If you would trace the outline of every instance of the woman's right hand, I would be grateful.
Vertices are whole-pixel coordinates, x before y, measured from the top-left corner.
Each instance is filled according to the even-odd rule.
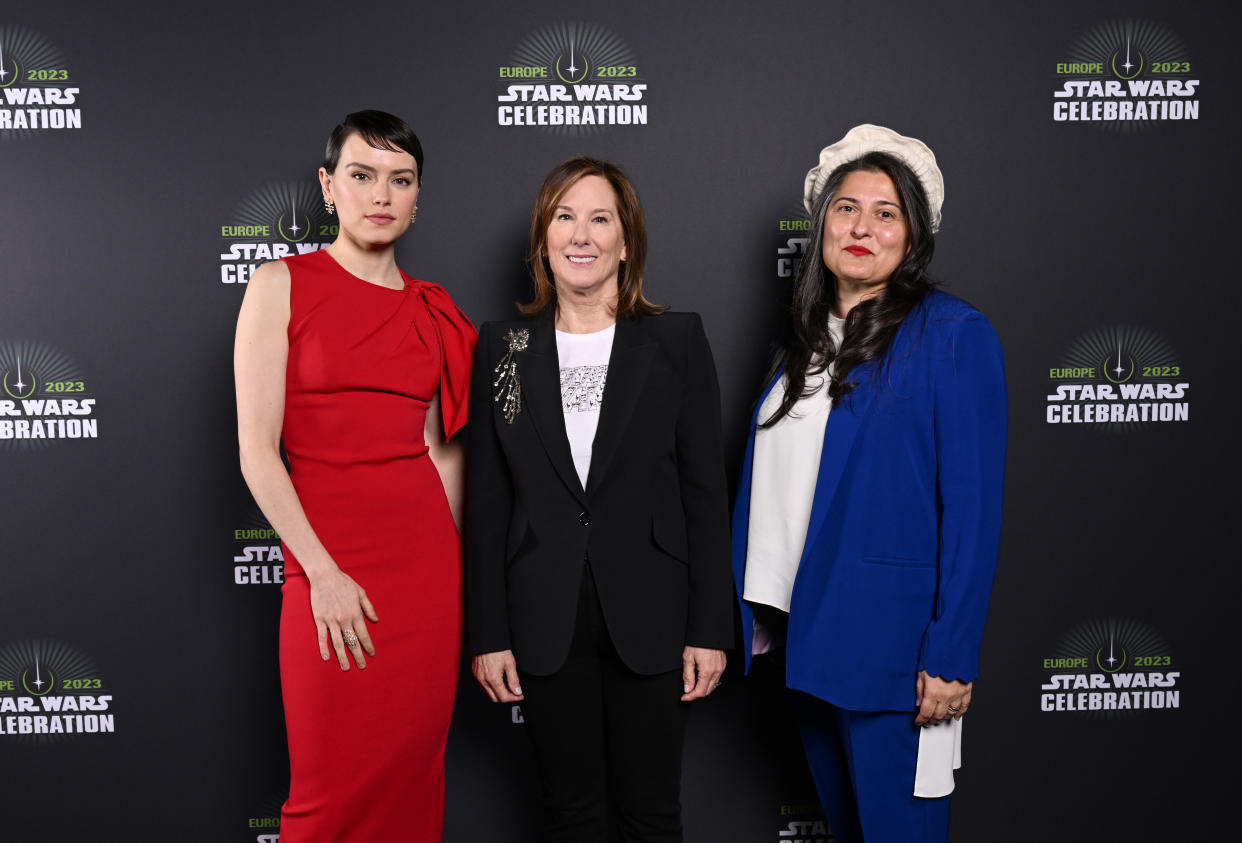
[[[316,627],[321,658],[327,662],[330,657],[330,648],[335,651],[341,671],[349,671],[349,656],[351,652],[359,669],[366,669],[365,654],[374,657],[375,650],[365,621],[378,622],[378,617],[363,588],[341,570],[337,569],[329,573],[323,573],[310,580],[310,595],[311,609]],[[346,641],[351,631],[357,641],[350,647]]]
[[[515,659],[512,650],[505,650],[475,655],[472,660],[472,673],[492,701],[506,703],[519,702],[524,699],[517,672]]]

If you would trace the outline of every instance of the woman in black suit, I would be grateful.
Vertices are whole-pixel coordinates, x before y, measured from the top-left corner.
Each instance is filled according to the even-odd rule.
[[[520,702],[539,768],[545,841],[606,841],[611,827],[623,841],[680,841],[680,767],[686,702],[706,696],[717,686],[733,641],[727,500],[722,458],[718,385],[710,350],[698,314],[664,312],[641,293],[647,239],[640,202],[629,180],[615,165],[579,156],[556,167],[543,182],[533,209],[528,260],[535,283],[535,300],[520,308],[526,318],[483,325],[474,365],[468,433],[467,616],[474,675],[493,702]]]

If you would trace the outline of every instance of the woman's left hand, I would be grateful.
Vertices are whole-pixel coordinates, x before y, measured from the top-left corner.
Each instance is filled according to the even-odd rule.
[[[682,701],[691,701],[705,697],[718,686],[726,664],[726,658],[723,650],[686,646],[683,652],[683,679],[685,692],[681,698]]]
[[[958,680],[947,681],[939,677],[931,676],[925,671],[920,671],[916,683],[916,705],[919,709],[914,725],[936,725],[950,717],[960,720],[970,706],[973,682],[964,683]]]

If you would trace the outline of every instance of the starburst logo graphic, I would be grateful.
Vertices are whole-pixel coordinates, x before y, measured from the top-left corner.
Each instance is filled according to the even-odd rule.
[[[44,672],[41,666],[39,656],[36,651],[34,657],[33,678],[29,667],[22,675],[22,687],[30,693],[36,696],[42,696],[54,687],[55,676],[49,671],[45,672],[48,679],[44,679]]]
[[[112,704],[113,696],[94,662],[79,650],[61,642],[45,639],[35,639],[16,642],[0,648],[0,740],[15,739],[25,743],[44,744],[65,740],[74,735],[106,733],[116,731]]]
[[[1093,331],[1076,339],[1066,351],[1063,358],[1066,366],[1082,368],[1094,366],[1112,383],[1124,383],[1130,381],[1140,371],[1135,360],[1142,360],[1146,365],[1144,370],[1157,375],[1165,369],[1176,369],[1177,374],[1165,377],[1180,376],[1182,369],[1177,365],[1177,354],[1164,339],[1149,331],[1131,326],[1119,326]]]
[[[63,53],[39,34],[23,27],[0,25],[0,89],[14,86],[31,87],[43,87],[69,81],[68,63]]]
[[[499,70],[502,91],[498,98],[498,124],[502,126],[539,126],[558,134],[583,134],[618,125],[643,125],[647,123],[647,106],[645,100],[648,85],[629,46],[604,28],[584,23],[557,23],[532,32],[520,42]]]
[[[321,194],[315,185],[303,183],[287,182],[266,185],[256,190],[239,203],[233,215],[236,225],[255,231],[264,231],[256,239],[261,239],[265,236],[278,238],[288,243],[299,243],[305,241],[311,233],[313,225],[317,222],[323,224],[328,222],[328,216],[322,205]]]
[[[264,262],[309,252],[326,247],[336,237],[338,222],[324,208],[318,184],[308,181],[271,183],[262,186],[240,201],[230,216],[230,222],[220,227],[221,239],[226,242],[220,254],[220,281],[227,284],[246,283],[255,269]]]
[[[620,39],[599,27],[581,23],[559,23],[539,30],[527,36],[515,49],[510,59],[512,65],[552,68],[557,79],[568,84],[578,84],[589,78],[593,67],[632,66],[636,63],[632,52]]]
[[[1119,71],[1117,61],[1120,54],[1120,49],[1113,54],[1111,65],[1115,75],[1122,79],[1131,79],[1136,77],[1142,69],[1143,56],[1141,52],[1135,51],[1138,61],[1137,65],[1131,60],[1132,44],[1131,38],[1127,36],[1125,47],[1125,59],[1120,66]]]
[[[8,87],[18,80],[20,72],[20,68],[12,55],[11,49],[6,56],[4,41],[5,37],[8,33],[0,34],[0,88]]]
[[[21,340],[0,342],[0,450],[46,448],[54,439],[93,439],[98,437],[97,421],[94,417],[96,400],[87,380],[72,359],[60,350],[40,342]]]
[[[1180,682],[1182,673],[1176,664],[1167,641],[1150,626],[1132,619],[1111,617],[1086,622],[1072,629],[1053,649],[1052,655],[1043,659],[1042,667],[1047,674],[1041,686],[1041,710],[1045,712],[1084,712],[1112,718],[1140,709],[1175,709],[1180,707]]]
[[[1187,49],[1178,36],[1164,26],[1148,21],[1126,20],[1105,22],[1089,30],[1074,43],[1067,52],[1067,60],[1076,64],[1099,64],[1104,75],[1110,74],[1120,80],[1131,80],[1158,67],[1162,76],[1174,76],[1178,70],[1167,65],[1190,63]]]
[[[575,45],[571,40],[569,48],[569,64],[562,69],[562,57],[558,56],[556,62],[557,76],[563,81],[573,84],[581,83],[590,73],[590,62],[584,57],[580,57],[582,68],[577,67],[579,59],[575,59]],[[578,74],[581,69],[581,75]]]
[[[5,396],[15,399],[28,399],[37,392],[41,382],[76,381],[81,380],[81,373],[68,355],[50,346],[30,341],[11,341],[0,343],[0,369]]]
[[[1098,429],[1110,432],[1134,431],[1162,422],[1183,422],[1189,419],[1189,382],[1187,370],[1174,350],[1163,338],[1148,330],[1131,326],[1115,326],[1091,331],[1072,342],[1057,365],[1049,368],[1050,391],[1047,396],[1046,421],[1051,424],[1087,423]]]
[[[1110,617],[1086,622],[1070,630],[1058,643],[1054,649],[1054,657],[1085,659],[1087,668],[1113,673],[1128,666],[1136,659],[1145,666],[1168,666],[1172,661],[1168,654],[1170,648],[1162,636],[1149,626],[1131,619]],[[1153,657],[1159,657],[1160,665],[1151,664]]]
[[[0,140],[23,139],[42,134],[45,130],[81,129],[82,114],[78,104],[81,89],[71,74],[69,65],[63,53],[40,35],[26,28],[0,25]]]
[[[62,643],[44,639],[36,639],[11,644],[0,650],[0,678],[16,680],[10,693],[44,696],[57,687],[58,677],[66,681],[98,674],[98,670],[90,659],[78,650]]]
[[[29,370],[29,366],[23,375],[22,354],[18,352],[13,355],[14,359],[12,370],[6,369],[3,375],[3,387],[5,392],[13,398],[24,399],[30,397],[37,387],[37,379]]]
[[[1187,49],[1178,36],[1163,26],[1148,21],[1125,20],[1102,23],[1082,35],[1056,64],[1057,89],[1054,93],[1053,119],[1058,122],[1096,122],[1113,131],[1131,132],[1154,121],[1199,119],[1198,89],[1201,81]]]

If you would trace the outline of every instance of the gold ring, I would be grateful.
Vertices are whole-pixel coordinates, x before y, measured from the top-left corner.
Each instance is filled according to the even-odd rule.
[[[351,629],[342,629],[341,634],[344,641],[348,647],[353,648],[358,646],[359,640],[355,632]]]

